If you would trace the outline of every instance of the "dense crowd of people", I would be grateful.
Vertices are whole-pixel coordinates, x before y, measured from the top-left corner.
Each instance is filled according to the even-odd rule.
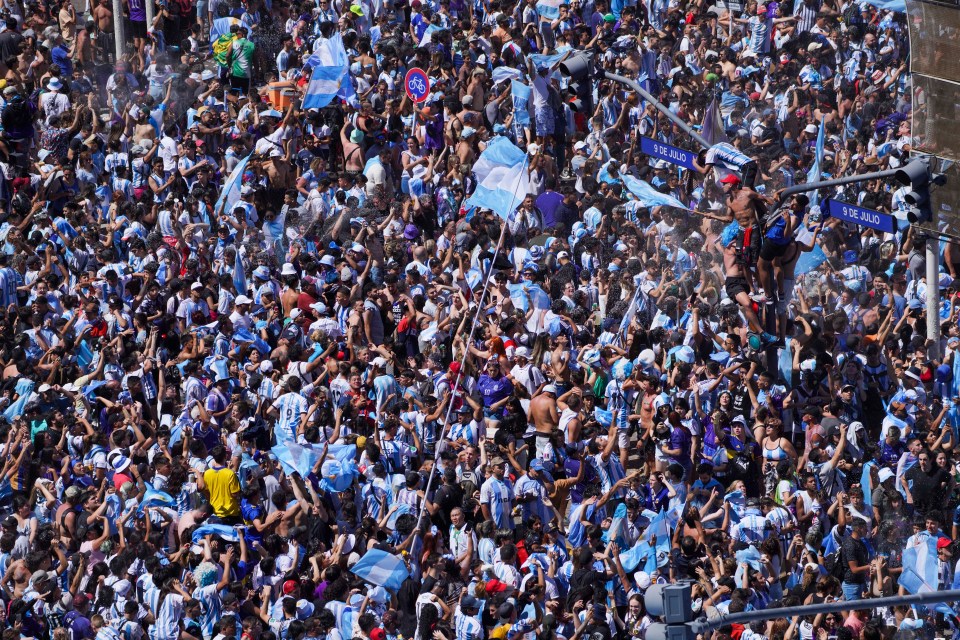
[[[951,605],[873,607],[868,599],[953,587],[960,530],[960,404],[957,246],[942,245],[939,282],[926,281],[923,238],[907,220],[906,187],[880,179],[783,198],[785,187],[904,166],[911,159],[913,101],[905,14],[852,0],[726,3],[604,0],[399,0],[240,0],[126,0],[50,4],[7,0],[0,8],[0,383],[0,623],[4,639],[73,640],[642,640],[653,622],[642,596],[652,585],[692,581],[693,615],[710,617],[778,607],[865,600],[860,609],[720,625],[710,639],[809,640],[947,636],[960,624]],[[504,215],[473,204],[486,148],[503,140],[523,152],[523,185]],[[599,69],[635,80],[713,145],[706,150],[630,86],[595,75],[574,81],[559,71],[583,51]],[[828,217],[828,196],[895,217],[893,234]],[[695,152],[689,167],[644,154],[643,138]],[[935,286],[943,298],[940,345],[927,338],[926,300]],[[409,70],[422,69],[430,87],[407,89]]]

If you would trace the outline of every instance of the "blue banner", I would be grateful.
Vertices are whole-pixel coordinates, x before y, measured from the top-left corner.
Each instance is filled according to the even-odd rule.
[[[827,202],[827,210],[832,217],[887,233],[893,233],[895,229],[894,218],[887,214],[838,201],[831,198]]]
[[[532,91],[530,87],[516,80],[511,80],[511,93],[514,116],[514,121],[521,126],[529,126],[531,121],[528,109]]]
[[[641,151],[645,154],[664,160],[672,164],[693,170],[694,168],[693,162],[696,157],[696,153],[675,147],[644,136],[641,139]]]

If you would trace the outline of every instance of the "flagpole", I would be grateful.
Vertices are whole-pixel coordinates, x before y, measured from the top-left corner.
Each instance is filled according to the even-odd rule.
[[[459,362],[459,369],[451,389],[451,398],[448,404],[444,418],[443,427],[436,442],[441,443],[448,432],[453,405],[453,394],[464,375],[464,368],[469,351],[469,346],[472,342],[478,325],[478,321],[489,289],[490,279],[489,274],[485,274],[484,285],[471,328],[468,339]],[[434,458],[434,465],[424,490],[424,497],[418,515],[414,540],[411,549],[415,550],[415,544],[420,535],[420,524],[423,518],[426,505],[426,497],[430,495],[430,491],[436,474],[437,462],[439,455],[435,451]],[[493,256],[490,261],[490,270],[492,270],[496,259],[500,252],[504,241],[508,226],[510,220],[504,220],[500,235]],[[512,213],[517,205],[519,195],[514,191],[509,211]],[[419,572],[420,563],[419,554],[412,558]],[[528,160],[525,156],[522,166],[521,171],[527,171]],[[481,428],[486,429],[485,423],[481,423]]]

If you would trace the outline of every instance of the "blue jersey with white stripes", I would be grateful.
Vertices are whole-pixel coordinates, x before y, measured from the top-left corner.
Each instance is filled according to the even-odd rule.
[[[499,480],[492,475],[481,487],[480,498],[480,503],[488,505],[492,519],[498,528],[514,529],[514,524],[511,514],[514,495],[513,489],[508,481]]]
[[[280,396],[271,406],[278,411],[279,415],[275,428],[277,443],[295,441],[302,415],[306,413],[309,408],[308,402],[301,394],[290,392]]]

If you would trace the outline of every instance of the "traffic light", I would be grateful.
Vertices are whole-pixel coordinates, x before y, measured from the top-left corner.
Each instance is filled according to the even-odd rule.
[[[945,181],[945,175],[932,173],[930,167],[929,158],[924,156],[913,159],[908,164],[897,170],[894,178],[904,186],[909,186],[910,190],[905,194],[904,199],[909,206],[907,216],[909,223],[926,223],[932,221],[932,213],[929,188],[930,184],[942,185]]]
[[[574,82],[588,81],[593,74],[594,64],[592,56],[586,53],[577,53],[566,58],[559,66],[560,73],[568,77]]]
[[[678,583],[680,584],[654,585],[647,589],[644,598],[645,607],[649,615],[659,618],[662,622],[653,623],[646,631],[646,640],[693,640],[696,635],[688,623],[694,621],[694,614],[692,610],[691,583]]]

